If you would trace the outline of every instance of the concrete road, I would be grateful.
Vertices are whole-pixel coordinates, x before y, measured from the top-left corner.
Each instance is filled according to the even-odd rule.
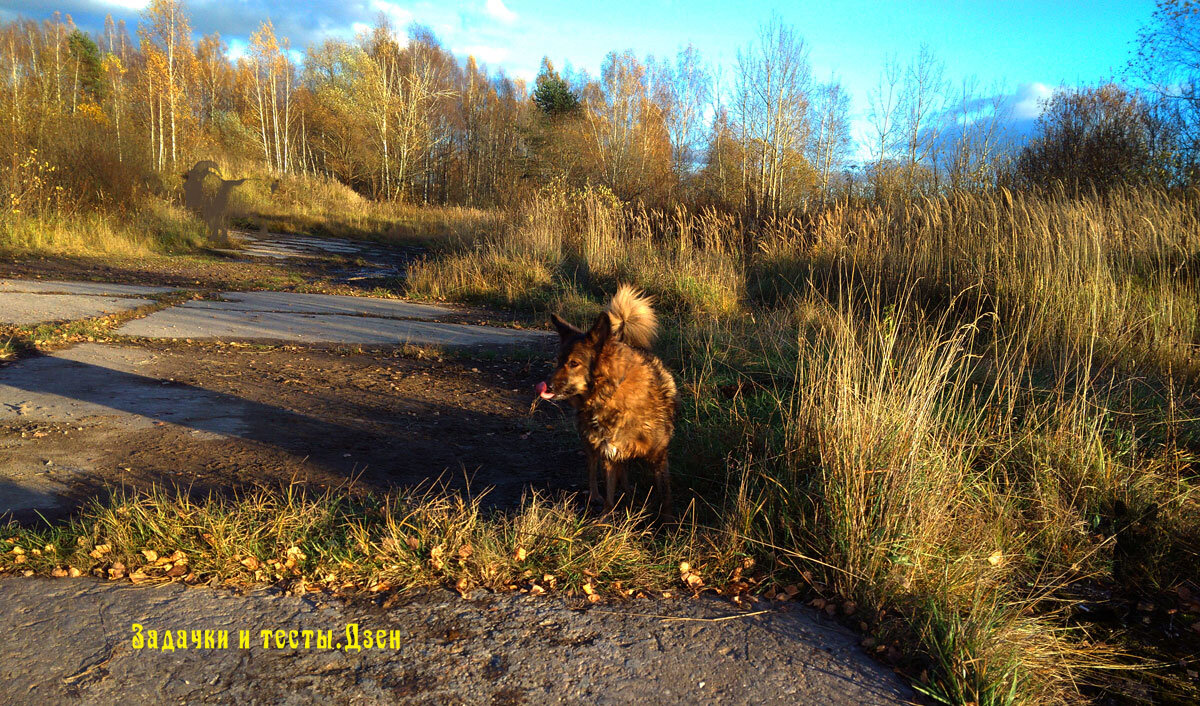
[[[892,672],[862,655],[854,634],[798,605],[763,603],[758,614],[746,614],[717,599],[642,600],[574,609],[559,599],[477,591],[468,600],[442,590],[407,595],[385,609],[365,600],[346,602],[316,594],[293,598],[270,590],[239,596],[226,591],[174,585],[143,587],[85,579],[8,579],[0,580],[0,635],[0,702],[26,703],[501,704],[809,704],[820,706],[906,703],[912,694]],[[355,624],[361,650],[353,649],[347,626]],[[142,625],[140,650],[135,648],[133,623]],[[330,637],[331,650],[318,643],[316,630]],[[227,647],[217,647],[217,631],[227,631]],[[248,646],[239,648],[240,630],[249,631]],[[213,631],[212,646],[204,646],[203,632]],[[149,630],[155,630],[155,649],[149,647]],[[165,649],[167,630],[172,631],[171,650]]]
[[[372,345],[496,346],[529,344],[549,340],[550,333],[440,322],[436,321],[457,312],[446,307],[389,299],[282,292],[223,292],[221,301],[189,301],[125,323],[117,332],[124,335],[165,339],[213,339],[227,341],[279,341],[297,343]],[[154,303],[144,296],[169,292],[170,288],[98,283],[0,279],[0,324],[23,325],[45,322],[76,320],[132,310]]]
[[[51,321],[68,321],[128,311],[154,303],[144,296],[168,292],[169,288],[106,284],[100,283],[0,279],[0,324],[25,325]]]
[[[455,313],[446,307],[395,300],[333,295],[274,292],[223,293],[225,301],[190,301],[126,323],[117,333],[139,337],[178,339],[218,339],[228,341],[268,340],[307,343],[382,345],[499,346],[550,341],[551,334],[544,332],[448,323],[435,321]]]

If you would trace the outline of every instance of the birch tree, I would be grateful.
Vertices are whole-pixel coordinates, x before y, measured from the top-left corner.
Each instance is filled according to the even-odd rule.
[[[743,168],[748,188],[753,190],[752,206],[756,216],[779,212],[784,202],[784,187],[801,179],[805,166],[803,156],[809,137],[811,74],[807,48],[803,40],[792,28],[774,19],[760,28],[756,41],[738,53],[736,117],[743,135]]]
[[[160,74],[157,90],[166,96],[167,122],[169,126],[171,168],[175,170],[179,149],[178,128],[179,116],[193,57],[190,36],[191,32],[190,25],[181,0],[151,0],[144,13],[146,23],[142,29],[144,40],[158,57],[157,69]],[[161,123],[162,106],[158,111]],[[163,162],[160,156],[160,169]]]

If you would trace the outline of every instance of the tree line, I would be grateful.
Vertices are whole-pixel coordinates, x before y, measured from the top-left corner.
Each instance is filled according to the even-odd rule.
[[[201,158],[276,174],[307,173],[333,177],[374,198],[436,204],[499,205],[552,182],[606,187],[623,200],[659,207],[680,203],[718,207],[761,217],[801,209],[849,194],[879,199],[1005,185],[1032,189],[1057,184],[1094,189],[1132,182],[1176,186],[1196,183],[1200,120],[1198,95],[1200,15],[1194,0],[1163,0],[1143,31],[1126,82],[1059,90],[1047,104],[1034,138],[1021,144],[1009,130],[1009,108],[1000,91],[969,79],[952,85],[940,60],[926,47],[908,61],[888,59],[869,95],[865,145],[851,139],[850,96],[840,81],[814,76],[804,38],[778,19],[766,22],[729,67],[714,67],[691,45],[664,59],[612,51],[596,76],[559,70],[546,58],[533,85],[456,57],[428,30],[417,25],[400,32],[383,20],[351,41],[332,39],[296,52],[267,19],[251,36],[245,53],[232,59],[223,38],[213,33],[195,40],[183,0],[152,0],[134,31],[109,17],[103,31],[89,35],[58,14],[46,21],[18,20],[0,26],[0,137],[8,157],[1,166],[11,202],[19,205],[34,181],[57,184],[81,202],[121,199],[134,189],[163,184]]]

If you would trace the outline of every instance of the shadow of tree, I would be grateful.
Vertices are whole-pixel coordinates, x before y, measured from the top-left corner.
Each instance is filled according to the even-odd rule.
[[[70,514],[84,500],[120,484],[140,490],[152,485],[181,488],[198,497],[211,492],[222,493],[252,485],[276,486],[296,480],[326,485],[352,482],[356,489],[374,491],[413,487],[441,477],[450,489],[478,494],[488,488],[485,504],[492,507],[515,507],[528,489],[576,489],[583,481],[582,463],[573,444],[563,442],[562,435],[521,433],[532,421],[457,406],[445,400],[377,397],[368,400],[339,398],[336,390],[316,390],[308,404],[331,409],[336,420],[187,383],[171,381],[74,360],[39,355],[2,371],[0,385],[64,407],[76,416],[128,415],[155,423],[117,424],[127,462],[110,460],[72,475],[67,501],[59,511],[45,503],[48,519]],[[10,499],[31,491],[10,479],[0,481],[0,498]],[[19,511],[12,515],[20,522],[38,521],[36,511]],[[106,469],[119,464],[136,467],[137,472],[125,474]]]

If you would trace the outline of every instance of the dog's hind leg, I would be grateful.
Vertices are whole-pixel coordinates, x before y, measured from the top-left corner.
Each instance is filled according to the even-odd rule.
[[[665,448],[657,457],[651,460],[654,477],[655,491],[658,496],[660,505],[659,516],[660,520],[669,521],[674,520],[671,497],[668,456]]]
[[[600,504],[602,501],[598,486],[598,480],[597,475],[598,471],[597,467],[599,455],[592,451],[588,451],[587,459],[589,482],[589,488],[588,505]]]

